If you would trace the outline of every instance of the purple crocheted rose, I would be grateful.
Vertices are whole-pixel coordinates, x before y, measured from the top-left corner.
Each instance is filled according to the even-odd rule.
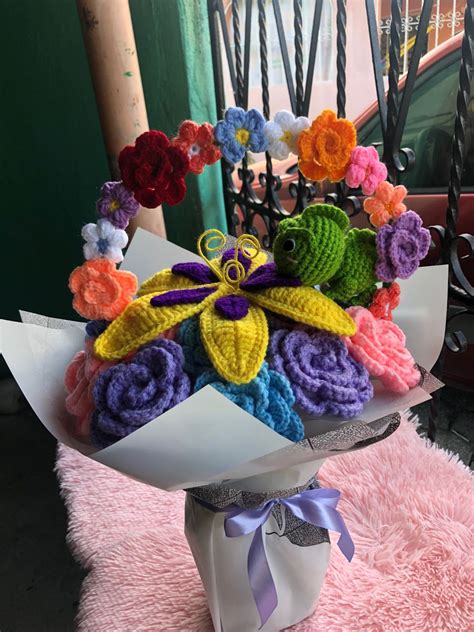
[[[103,217],[107,218],[116,228],[124,229],[128,226],[130,219],[136,215],[139,209],[139,204],[135,199],[132,192],[124,186],[122,182],[116,182],[112,181],[104,183],[101,189],[101,193],[96,205],[97,213]]]
[[[395,223],[384,225],[377,233],[376,242],[378,258],[375,271],[379,279],[385,282],[392,282],[398,277],[402,279],[407,279],[415,272],[428,252],[431,240],[429,231],[422,226],[422,221],[419,215],[412,211],[406,211]]]
[[[96,448],[103,448],[126,436],[187,398],[191,390],[189,377],[183,370],[184,356],[180,345],[168,339],[158,339],[140,349],[131,361],[118,364],[101,373],[94,384],[93,393],[96,408],[91,421],[91,439]]]
[[[362,410],[363,404],[373,397],[373,389],[367,370],[350,357],[342,339],[335,335],[308,327],[301,326],[291,329],[278,329],[271,334],[267,358],[270,366],[288,378],[296,398],[296,403],[306,412],[315,416],[331,414],[346,418],[354,417]]]

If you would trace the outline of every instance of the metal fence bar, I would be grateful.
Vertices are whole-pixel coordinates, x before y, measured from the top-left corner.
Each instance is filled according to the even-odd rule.
[[[279,0],[273,0],[273,6],[276,26],[279,39],[280,48],[288,91],[291,108],[294,114],[296,111],[296,97],[290,63],[287,45]]]
[[[459,201],[462,183],[462,174],[464,162],[465,135],[471,91],[471,78],[473,65],[474,43],[474,0],[468,0],[464,15],[464,35],[461,50],[461,62],[459,74],[459,83],[452,150],[450,177],[448,189],[448,205],[446,215],[446,229],[442,252],[443,261],[450,264],[452,273],[449,289],[452,296],[474,306],[474,289],[463,273],[458,253],[458,240],[464,240],[469,245],[471,252],[474,247],[474,238],[469,235],[457,235],[457,226],[459,211]]]
[[[242,108],[247,109],[248,107],[249,83],[250,58],[251,44],[251,34],[252,18],[253,0],[246,0],[245,32],[244,63],[244,95]]]
[[[372,62],[377,96],[378,110],[381,125],[382,135],[385,138],[387,123],[387,107],[385,97],[385,89],[383,77],[383,67],[380,47],[378,33],[378,22],[375,10],[375,0],[366,0],[365,2],[367,19],[372,58]]]
[[[413,151],[405,149],[401,151],[405,155],[406,161],[406,165],[402,164],[399,157],[401,142],[407,118],[409,107],[422,54],[428,35],[428,28],[433,4],[433,0],[425,0],[423,4],[413,51],[403,92],[398,112],[391,142],[393,163],[398,173],[400,173],[410,168],[414,162],[415,157]]]
[[[400,8],[401,0],[391,0],[391,16],[389,57],[390,65],[388,75],[387,116],[387,123],[386,134],[384,138],[383,160],[387,166],[390,179],[396,184],[398,181],[398,175],[393,154],[393,143],[399,108],[399,89],[398,85],[399,77],[400,55],[400,44],[401,12]]]
[[[306,84],[303,103],[301,111],[303,116],[308,116],[313,84],[315,63],[318,45],[322,11],[323,5],[323,0],[315,0],[315,4],[312,29],[307,71],[306,78]]]

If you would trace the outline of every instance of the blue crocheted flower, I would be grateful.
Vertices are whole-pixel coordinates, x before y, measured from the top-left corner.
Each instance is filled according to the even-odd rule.
[[[231,163],[238,163],[244,156],[246,151],[259,152],[265,151],[267,147],[267,142],[264,132],[265,119],[261,113],[256,109],[252,109],[247,112],[239,107],[231,107],[226,110],[223,120],[218,121],[214,129],[214,137],[216,141],[221,147],[222,154],[227,161]]]
[[[185,361],[184,368],[187,373],[192,376],[196,376],[201,373],[211,368],[212,364],[204,348],[200,334],[199,318],[194,317],[186,320],[180,325],[176,340],[182,347]]]
[[[194,388],[195,392],[207,385],[211,385],[230,400],[247,412],[254,416],[276,432],[292,441],[301,441],[304,437],[304,429],[302,421],[298,415],[292,408],[296,401],[289,382],[284,376],[273,370],[269,369],[265,361],[256,378],[246,384],[237,385],[226,381],[222,378],[212,369],[205,372],[198,377]]]

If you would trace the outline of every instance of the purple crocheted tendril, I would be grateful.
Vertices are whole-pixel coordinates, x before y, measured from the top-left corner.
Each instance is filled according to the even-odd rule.
[[[418,269],[421,260],[427,255],[431,241],[430,232],[422,226],[422,221],[418,214],[412,211],[407,211],[392,225],[386,224],[378,231],[376,241],[378,259],[375,270],[378,278],[385,282],[393,282],[396,278],[407,279]]]
[[[275,262],[270,262],[259,267],[251,274],[247,280],[241,283],[241,288],[248,291],[273,287],[296,287],[301,285],[301,280],[296,277],[291,277],[278,273]]]
[[[195,262],[176,263],[172,268],[172,273],[178,275],[184,276],[201,284],[213,283],[218,282],[218,279],[212,270],[207,265]]]
[[[130,220],[138,213],[139,205],[135,199],[132,192],[125,187],[122,182],[115,182],[111,181],[106,183],[102,186],[100,196],[96,204],[97,214],[106,218],[118,228],[125,229],[128,225]]]
[[[178,290],[174,290],[155,296],[150,299],[150,304],[154,307],[158,307],[171,306],[179,304],[186,304],[199,303],[216,291],[216,287],[202,287],[200,288],[195,288]]]
[[[216,300],[215,305],[216,310],[225,318],[229,320],[240,320],[248,314],[249,308],[249,302],[244,296],[230,295],[219,298]]]
[[[103,448],[120,439],[162,414],[188,397],[191,391],[189,376],[183,371],[184,357],[180,345],[167,339],[157,339],[141,349],[130,362],[118,364],[101,373],[94,384],[93,393],[96,409],[91,421],[91,438],[96,448]]]
[[[270,366],[288,378],[295,395],[297,404],[306,412],[315,416],[330,414],[350,418],[360,413],[364,403],[373,398],[373,388],[366,369],[349,356],[346,346],[340,337],[305,326],[299,326],[293,329],[278,329],[271,334],[267,358]]]
[[[110,323],[106,320],[90,320],[86,325],[85,329],[87,336],[95,338],[102,334],[106,329]]]

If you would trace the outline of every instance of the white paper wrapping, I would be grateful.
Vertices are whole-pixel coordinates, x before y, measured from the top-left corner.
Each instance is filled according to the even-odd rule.
[[[70,420],[65,410],[64,372],[72,357],[84,344],[83,324],[53,319],[23,312],[23,323],[0,321],[0,349],[16,380],[40,420],[56,438],[93,459],[137,479],[166,490],[183,489],[215,483],[250,492],[275,491],[296,487],[307,482],[319,468],[324,458],[359,448],[393,431],[398,423],[392,413],[430,399],[426,389],[416,388],[402,398],[393,395],[377,384],[376,395],[357,419],[346,421],[331,417],[305,418],[306,439],[296,445],[282,437],[208,386],[127,437],[103,450],[97,451],[73,439],[68,432]],[[259,629],[258,615],[248,581],[246,561],[252,535],[227,539],[223,529],[224,514],[210,512],[188,496],[186,511],[186,533],[207,593],[215,629],[224,632],[245,632]],[[297,546],[284,536],[285,523],[279,525],[272,516],[265,526],[265,547],[278,594],[278,607],[262,630],[280,630],[304,618],[314,610],[329,558],[329,544],[325,542],[310,546]],[[397,320],[407,334],[408,346],[419,363],[430,369],[438,356],[443,342],[447,289],[447,266],[420,269],[409,281],[402,282],[402,304],[397,313]],[[157,271],[184,260],[196,260],[197,256],[142,230],[137,230],[121,268],[132,270],[141,282]]]

